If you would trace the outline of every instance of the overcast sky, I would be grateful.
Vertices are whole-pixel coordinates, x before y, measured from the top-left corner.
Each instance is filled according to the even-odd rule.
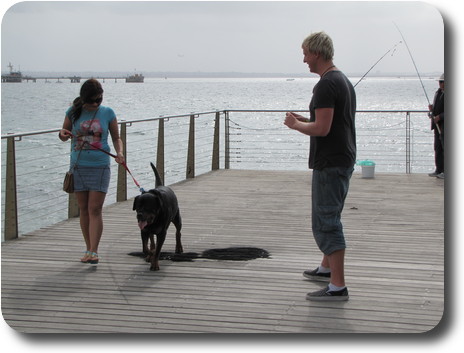
[[[1,31],[2,72],[7,71],[8,62],[24,71],[127,71],[237,72],[304,73],[309,70],[302,62],[301,42],[312,32],[323,30],[333,38],[335,49],[334,63],[342,70],[352,73],[364,73],[386,52],[402,39],[394,24],[398,26],[405,37],[420,73],[444,71],[444,20],[435,6],[422,2],[330,2],[243,2],[239,1],[227,2],[67,2],[22,2],[5,9]],[[384,72],[416,72],[404,44],[400,44],[372,70]]]

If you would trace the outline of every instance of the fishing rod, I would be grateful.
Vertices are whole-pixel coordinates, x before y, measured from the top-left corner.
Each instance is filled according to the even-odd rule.
[[[418,70],[414,59],[407,43],[403,34],[394,21],[393,23],[400,34],[405,44],[413,64],[416,72],[421,84],[424,93],[430,107],[431,103],[426,91],[421,77]],[[441,130],[437,123],[435,125],[439,134],[441,134]],[[432,121],[433,117],[430,111],[428,115]]]
[[[402,41],[400,41],[397,43],[384,54],[382,55],[360,79],[353,87],[356,87],[367,75],[385,56],[393,50],[393,52],[391,55],[392,57],[396,49],[396,48],[400,43],[401,45]]]
[[[401,36],[405,44],[408,51],[410,57],[414,66],[416,72],[421,84],[423,90],[429,105],[430,105],[430,101],[426,91],[417,67],[414,59],[407,43],[403,34],[394,21],[393,23],[397,29]]]

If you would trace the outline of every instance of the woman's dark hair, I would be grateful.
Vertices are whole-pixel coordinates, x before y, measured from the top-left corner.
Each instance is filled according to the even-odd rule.
[[[103,94],[103,89],[99,81],[95,79],[90,79],[85,81],[80,90],[80,96],[74,99],[71,110],[70,115],[71,122],[74,123],[80,116],[82,112],[83,105],[91,100],[97,96]]]

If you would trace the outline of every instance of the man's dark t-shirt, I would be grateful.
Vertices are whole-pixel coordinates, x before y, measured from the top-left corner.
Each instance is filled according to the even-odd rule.
[[[330,167],[353,167],[356,160],[356,140],[355,125],[356,95],[353,86],[346,76],[340,71],[334,70],[326,73],[314,87],[313,94],[309,107],[310,111],[310,122],[315,121],[315,110],[321,108],[333,108],[334,112],[332,124],[328,135],[324,137],[311,136],[310,141],[310,145],[309,168],[319,170]]]
[[[440,116],[441,122],[440,120],[438,124],[443,131],[443,127],[442,125],[444,122],[444,92],[440,87],[436,92],[434,98],[433,104],[432,115],[435,116],[440,115]],[[433,119],[431,119],[431,129],[433,130],[436,126],[436,125]]]

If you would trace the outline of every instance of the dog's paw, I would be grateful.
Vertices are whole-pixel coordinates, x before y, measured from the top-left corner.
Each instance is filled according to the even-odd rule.
[[[152,265],[150,268],[150,271],[159,271],[160,270],[159,266]]]
[[[176,246],[175,253],[178,254],[182,254],[183,252],[183,247],[181,246]]]

